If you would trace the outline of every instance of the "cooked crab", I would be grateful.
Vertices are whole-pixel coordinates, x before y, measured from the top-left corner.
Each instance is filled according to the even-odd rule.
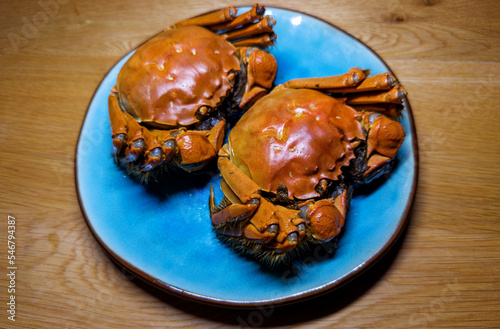
[[[348,210],[353,187],[365,183],[391,170],[396,154],[404,139],[405,133],[400,123],[392,118],[400,115],[406,93],[393,76],[387,73],[369,77],[367,71],[354,68],[347,73],[339,76],[293,80],[277,87],[269,94],[263,97],[241,117],[228,136],[228,142],[219,152],[218,166],[222,175],[221,188],[225,196],[219,206],[215,204],[213,189],[210,198],[210,204],[212,223],[217,236],[239,251],[253,255],[271,264],[286,262],[293,259],[312,243],[325,243],[335,238],[342,230]]]
[[[254,4],[251,10],[238,16],[235,8],[231,7],[180,22],[140,46],[119,71],[116,84],[109,97],[109,113],[113,140],[112,155],[131,174],[146,182],[152,173],[160,173],[170,164],[190,172],[201,169],[215,156],[222,145],[225,132],[225,121],[228,115],[236,111],[243,111],[272,88],[277,69],[276,59],[263,48],[274,44],[275,36],[273,31],[274,19],[264,15],[265,8]]]

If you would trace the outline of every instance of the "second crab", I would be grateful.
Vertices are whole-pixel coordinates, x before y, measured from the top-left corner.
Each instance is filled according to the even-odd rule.
[[[245,113],[229,134],[228,143],[221,149],[218,164],[222,177],[221,188],[225,196],[220,205],[216,205],[213,192],[210,199],[212,223],[217,236],[238,251],[251,255],[269,264],[276,264],[291,261],[311,244],[325,243],[337,237],[344,226],[353,187],[368,182],[391,170],[397,153],[406,135],[401,125],[395,118],[400,115],[406,93],[391,74],[386,73],[365,78],[368,72],[353,67],[347,74],[329,77],[292,80],[277,87]]]
[[[274,19],[264,15],[265,7],[254,5],[251,10],[238,16],[235,8],[231,7],[180,22],[140,46],[124,65],[118,74],[117,83],[109,97],[109,112],[113,141],[112,154],[116,161],[132,175],[146,182],[170,166],[179,167],[189,172],[199,170],[215,157],[223,142],[227,115],[235,111],[243,111],[272,88],[277,69],[276,60],[264,48],[273,44],[276,37],[273,31]]]

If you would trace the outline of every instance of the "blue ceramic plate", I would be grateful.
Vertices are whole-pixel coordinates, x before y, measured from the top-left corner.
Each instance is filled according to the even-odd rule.
[[[107,104],[110,89],[114,86],[118,72],[130,55],[122,59],[111,69],[95,92],[82,127],[76,153],[76,180],[81,207],[93,233],[112,258],[158,288],[194,299],[223,305],[248,306],[272,303],[279,304],[291,302],[336,288],[359,274],[385,253],[403,229],[416,187],[417,147],[413,119],[409,105],[405,104],[402,123],[406,132],[406,138],[398,154],[398,162],[394,172],[354,195],[343,234],[333,257],[325,257],[325,250],[319,249],[302,261],[297,261],[291,269],[267,270],[254,261],[241,256],[216,239],[212,231],[208,205],[210,185],[216,186],[216,198],[221,199],[222,195],[218,188],[220,177],[214,172],[198,175],[177,175],[160,186],[145,187],[127,176],[117,166],[110,155],[111,143]],[[305,14],[278,8],[268,8],[267,13],[276,19],[277,45],[270,51],[277,59],[279,70],[276,83],[281,83],[292,78],[341,74],[353,66],[369,69],[374,74],[390,71],[386,64],[371,50],[361,42],[328,23]]]

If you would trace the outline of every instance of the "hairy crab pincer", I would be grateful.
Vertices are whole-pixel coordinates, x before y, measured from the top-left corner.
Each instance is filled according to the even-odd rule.
[[[231,7],[180,22],[140,46],[124,65],[118,75],[116,84],[109,97],[109,112],[113,141],[112,154],[115,160],[131,174],[144,182],[156,176],[170,166],[178,167],[190,172],[200,169],[216,156],[223,143],[227,116],[236,111],[243,111],[272,88],[277,69],[276,60],[264,48],[273,44],[276,37],[273,31],[274,19],[264,15],[265,8],[255,4],[250,11],[237,16],[235,7]]]
[[[343,228],[351,197],[353,187],[366,183],[391,170],[396,154],[404,139],[405,133],[400,123],[394,119],[400,115],[406,93],[393,76],[387,73],[369,77],[367,71],[354,68],[344,75],[321,78],[296,79],[279,86],[258,101],[241,118],[230,132],[227,143],[219,152],[218,166],[222,175],[221,187],[225,198],[216,206],[212,190],[210,201],[212,223],[217,236],[237,250],[254,256],[270,264],[289,262],[312,244],[325,243],[337,237]]]

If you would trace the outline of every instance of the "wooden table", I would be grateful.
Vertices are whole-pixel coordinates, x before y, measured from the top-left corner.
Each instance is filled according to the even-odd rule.
[[[173,296],[160,294],[129,277],[113,264],[89,231],[79,206],[74,180],[74,153],[81,124],[94,91],[107,71],[127,52],[160,30],[178,20],[228,5],[248,5],[241,1],[118,1],[19,0],[0,2],[0,210],[0,328],[99,328],[276,326],[289,327],[419,328],[424,327],[498,327],[500,322],[500,119],[498,102],[500,92],[500,1],[405,0],[374,1],[268,1],[266,5],[301,10],[341,27],[367,44],[383,57],[408,90],[416,122],[420,151],[418,188],[408,227],[395,247],[364,275],[338,290],[321,297],[289,306],[234,310],[203,305]],[[9,283],[7,256],[8,216],[16,217],[16,273],[15,282],[16,322],[8,320]]]

